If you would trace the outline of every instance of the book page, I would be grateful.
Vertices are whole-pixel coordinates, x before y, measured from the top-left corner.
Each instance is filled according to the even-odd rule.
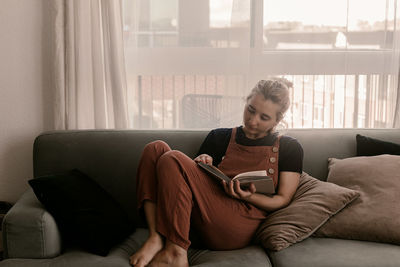
[[[266,170],[259,170],[257,171],[253,171],[241,173],[237,175],[232,179],[234,179],[242,177],[251,177],[264,176],[268,176]]]
[[[234,177],[240,181],[242,187],[242,184],[245,188],[251,181],[256,187],[257,192],[267,194],[274,194],[275,190],[274,185],[272,178],[268,176],[266,170],[262,170],[258,171],[254,171],[242,173]],[[196,163],[213,177],[226,181],[227,183],[231,180],[216,167],[212,165],[208,165],[201,162]]]

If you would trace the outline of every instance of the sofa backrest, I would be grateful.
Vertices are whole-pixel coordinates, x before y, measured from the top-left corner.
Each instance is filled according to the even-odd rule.
[[[356,134],[360,134],[366,136],[382,140],[396,143],[400,143],[400,129],[289,129],[286,134],[296,138],[301,144],[304,150],[304,158],[303,165],[304,171],[321,180],[326,180],[328,172],[328,158],[337,158],[341,159],[356,156]]]
[[[34,177],[60,172],[75,168],[80,169],[94,179],[112,195],[124,208],[135,222],[139,220],[136,210],[136,199],[135,195],[136,187],[135,177],[139,159],[143,148],[147,143],[159,139],[166,141],[174,149],[178,149],[192,158],[195,154],[209,131],[171,130],[78,130],[74,131],[56,131],[44,133],[37,137],[34,144]],[[400,129],[295,129],[289,129],[284,132],[288,135],[297,138],[304,148],[304,170],[313,176],[322,180],[326,180],[327,172],[327,159],[331,157],[342,158],[356,156],[356,133],[400,144]]]

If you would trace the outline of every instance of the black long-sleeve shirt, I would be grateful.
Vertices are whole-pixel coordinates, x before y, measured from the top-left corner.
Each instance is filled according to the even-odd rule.
[[[302,172],[303,158],[303,150],[297,139],[283,135],[280,140],[279,154],[278,165],[279,171]],[[211,131],[203,142],[199,150],[198,155],[203,154],[209,154],[213,159],[213,165],[218,166],[226,152],[232,132],[232,128],[219,128]],[[238,128],[235,140],[237,144],[248,146],[272,146],[278,136],[278,132],[258,139],[250,139],[246,137],[242,127],[238,127]]]

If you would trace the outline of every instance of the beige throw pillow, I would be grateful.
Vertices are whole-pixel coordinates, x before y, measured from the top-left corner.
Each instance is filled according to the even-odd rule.
[[[390,155],[379,155],[379,156],[347,158],[342,160],[334,159],[329,159],[329,168],[328,181],[350,189],[358,190],[362,195],[344,210],[332,218],[323,226],[317,231],[315,235],[321,237],[330,237],[371,241],[400,244],[400,156]]]
[[[290,204],[286,207],[271,213],[260,226],[256,234],[256,241],[261,244],[264,248],[275,251],[278,251],[303,240],[312,234],[332,216],[341,210],[360,195],[356,191],[344,188],[331,183],[321,181],[303,172],[300,178],[300,182],[296,192]]]

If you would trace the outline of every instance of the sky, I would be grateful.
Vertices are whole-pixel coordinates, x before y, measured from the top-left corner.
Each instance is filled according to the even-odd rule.
[[[356,27],[360,20],[368,21],[372,24],[377,21],[383,21],[387,17],[392,20],[394,12],[394,7],[396,0],[300,0],[264,0],[264,24],[273,21],[299,21],[306,25],[344,26],[348,23],[350,29]],[[247,2],[250,0],[210,0],[210,17],[211,23],[220,24],[229,24],[232,8],[236,4],[240,2]]]
[[[351,26],[359,20],[364,20],[372,22],[385,20],[386,13],[393,18],[393,0],[332,0],[281,0],[277,1],[271,0],[264,0],[264,23],[270,21],[300,21],[304,24],[344,26],[346,25],[347,16],[349,19],[349,25]]]

